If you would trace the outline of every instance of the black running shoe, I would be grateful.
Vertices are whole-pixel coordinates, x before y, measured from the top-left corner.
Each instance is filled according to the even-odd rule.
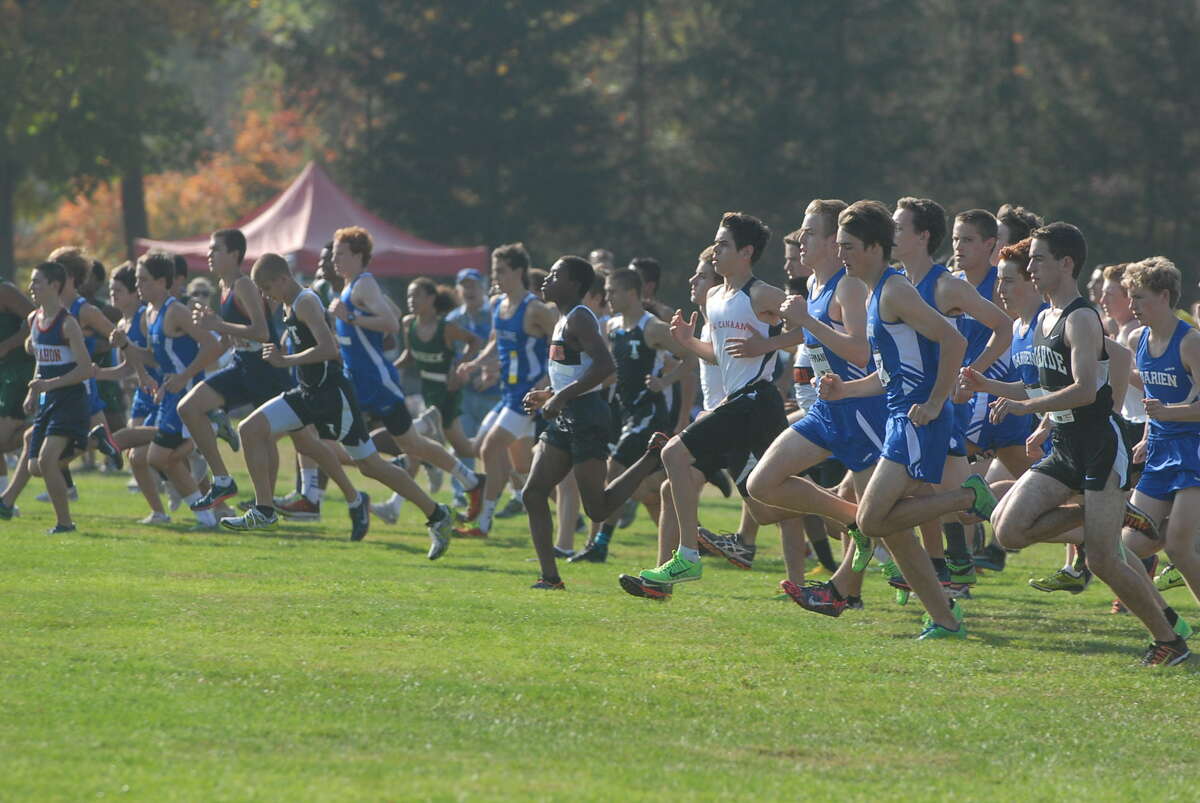
[[[1141,666],[1172,666],[1180,664],[1186,661],[1191,657],[1191,653],[1186,642],[1183,638],[1178,638],[1171,642],[1156,641],[1151,643],[1141,662]]]
[[[359,505],[349,508],[349,513],[352,525],[350,540],[356,542],[362,540],[368,532],[370,520],[370,499],[369,494],[359,491]]]
[[[577,554],[575,550],[568,550],[562,549],[557,546],[554,546],[554,554],[557,559],[568,559]]]
[[[606,562],[608,554],[608,544],[593,543],[588,544],[585,549],[574,554],[569,560],[570,563],[588,562],[597,563],[602,563]]]
[[[52,535],[72,532],[76,531],[76,527],[73,523],[68,525],[57,524],[52,528],[46,531],[46,535]]]
[[[1005,550],[994,544],[988,544],[973,555],[973,559],[976,569],[982,569],[987,571],[1002,572],[1005,567],[1007,554]]]
[[[237,494],[238,489],[235,481],[231,478],[228,483],[222,484],[213,483],[208,492],[194,503],[189,505],[190,509],[195,512],[209,510]]]
[[[622,589],[632,596],[662,601],[670,600],[673,586],[660,584],[645,580],[638,576],[633,575],[621,574],[618,579]]]
[[[120,450],[112,439],[107,426],[101,424],[92,428],[88,435],[89,439],[93,441],[99,451],[115,464],[118,471],[124,467],[123,457]]]

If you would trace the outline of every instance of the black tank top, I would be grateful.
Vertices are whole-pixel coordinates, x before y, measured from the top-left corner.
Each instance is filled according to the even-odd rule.
[[[662,357],[660,352],[645,341],[645,325],[654,316],[644,312],[642,318],[632,328],[611,328],[609,335],[616,368],[616,394],[624,409],[631,410],[641,403],[663,394],[654,394],[645,386],[646,378],[659,372],[662,367]]]
[[[317,340],[308,326],[296,316],[295,308],[305,294],[309,294],[325,309],[315,292],[306,288],[297,295],[288,309],[284,322],[293,345],[294,353],[299,353],[316,346]],[[308,388],[317,388],[342,371],[339,361],[328,360],[323,362],[305,364],[297,366],[297,378],[300,384]]]
[[[1038,371],[1039,383],[1043,392],[1057,391],[1076,382],[1071,367],[1070,349],[1065,342],[1064,333],[1067,317],[1076,313],[1099,316],[1084,298],[1080,297],[1069,303],[1048,335],[1043,333],[1042,319],[1050,309],[1042,310],[1035,324],[1033,359]],[[1098,386],[1095,400],[1088,405],[1066,411],[1057,411],[1050,414],[1055,424],[1068,426],[1091,425],[1106,421],[1112,413],[1112,391],[1108,381],[1108,356],[1102,340],[1102,348],[1100,356],[1100,370],[1097,377]]]

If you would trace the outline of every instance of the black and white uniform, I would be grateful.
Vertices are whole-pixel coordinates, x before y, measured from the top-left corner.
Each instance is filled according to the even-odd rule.
[[[650,346],[645,339],[646,324],[656,317],[645,311],[636,324],[628,329],[620,326],[623,320],[619,315],[610,320],[608,336],[616,365],[616,395],[619,402],[621,433],[612,457],[621,465],[630,466],[645,453],[650,437],[654,432],[668,429],[668,404],[664,393],[651,391],[646,385],[647,377],[660,374],[663,364],[663,356],[661,351]]]
[[[1108,354],[1102,344],[1095,400],[1086,406],[1048,413],[1053,423],[1051,452],[1030,469],[1047,475],[1076,491],[1105,489],[1110,473],[1116,471],[1120,488],[1128,489],[1130,480],[1131,449],[1113,412],[1112,389],[1108,382]],[[1043,332],[1043,320],[1049,310],[1041,310],[1035,324],[1033,360],[1038,370],[1040,388],[1028,390],[1036,397],[1067,387],[1076,381],[1072,372],[1070,350],[1064,340],[1066,319],[1073,314],[1099,316],[1081,296],[1067,306],[1048,334]]]
[[[297,386],[266,402],[261,409],[269,421],[273,433],[298,430],[309,424],[314,425],[320,438],[341,442],[352,459],[361,460],[377,452],[365,427],[352,384],[343,372],[340,359],[296,366]],[[311,330],[296,316],[295,307],[307,293],[324,309],[319,296],[310,289],[304,289],[294,299],[283,322],[293,345],[294,354],[316,346],[317,341]]]
[[[770,326],[757,318],[751,301],[750,288],[759,279],[752,277],[743,287],[733,292],[724,287],[709,296],[705,304],[709,333],[726,394],[725,399],[708,414],[690,424],[680,436],[694,458],[696,468],[706,474],[724,467],[735,476],[740,492],[746,496],[745,482],[750,471],[778,434],[788,426],[782,399],[772,379],[776,365],[776,353],[772,351],[760,357],[748,358],[733,357],[726,352],[726,340],[744,337],[753,332],[768,338],[778,333],[780,327]]]
[[[599,384],[568,402],[539,438],[550,446],[570,453],[572,465],[593,459],[606,460],[609,452],[608,439],[611,423],[609,406]],[[566,327],[569,318],[580,309],[595,319],[594,311],[583,305],[578,305],[559,319],[552,333],[549,350],[548,373],[552,390],[557,393],[580,378],[592,364],[592,358],[584,352],[569,346],[566,340]]]

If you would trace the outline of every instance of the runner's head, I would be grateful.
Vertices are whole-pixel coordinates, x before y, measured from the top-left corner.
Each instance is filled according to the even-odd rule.
[[[1074,284],[1085,266],[1087,254],[1086,241],[1081,231],[1074,225],[1063,222],[1055,222],[1031,231],[1030,262],[1029,271],[1038,292],[1044,295],[1058,291],[1064,282]]]
[[[245,256],[247,246],[244,234],[238,229],[227,228],[214,231],[210,238],[207,261],[210,270],[219,275],[227,275],[233,272],[238,272]]]
[[[946,232],[946,220],[944,208],[932,199],[905,197],[898,200],[895,212],[892,217],[895,224],[894,251],[896,258],[903,263],[914,263],[936,254],[944,240]]]
[[[80,294],[89,299],[94,298],[99,289],[103,286],[107,278],[107,272],[103,263],[97,259],[92,259],[84,281],[80,287]]]
[[[896,238],[896,227],[888,210],[881,202],[870,200],[860,200],[850,205],[839,215],[837,241],[839,258],[849,274],[858,277],[869,276],[884,269],[890,257],[892,248]]]
[[[1133,317],[1133,312],[1130,305],[1130,296],[1123,285],[1123,281],[1127,267],[1126,262],[1102,267],[1104,279],[1100,297],[1100,304],[1106,315],[1119,325],[1123,325]]]
[[[999,248],[1014,244],[1028,238],[1033,229],[1044,225],[1044,221],[1034,213],[1021,206],[1016,206],[1006,203],[1000,207],[996,214],[997,222],[997,239]]]
[[[592,283],[582,302],[587,306],[599,317],[609,315],[611,311],[606,294],[606,280],[612,271],[594,266],[595,276]]]
[[[636,271],[629,269],[623,269],[612,272],[606,279],[606,291],[610,306],[615,314],[623,314],[636,315],[642,308],[641,302],[643,289],[641,276]]]
[[[723,216],[713,242],[714,254],[713,261],[717,274],[724,276],[738,276],[750,272],[751,268],[761,257],[770,237],[770,230],[762,221],[755,217],[741,212],[727,212]]]
[[[346,280],[352,280],[365,270],[371,259],[373,248],[373,241],[370,234],[364,228],[356,226],[338,229],[334,236],[333,263],[336,271]]]
[[[1123,284],[1128,293],[1133,313],[1142,324],[1149,325],[1153,322],[1174,316],[1173,310],[1180,302],[1182,281],[1181,274],[1172,261],[1162,256],[1154,256],[1125,266]]]
[[[71,288],[77,290],[85,284],[92,260],[86,254],[83,248],[74,246],[64,246],[56,249],[49,254],[48,261],[56,262],[66,269],[68,282],[71,282]]]
[[[661,267],[659,261],[651,257],[634,257],[628,267],[637,272],[642,281],[642,288],[643,298],[649,300],[654,299],[661,281]]]
[[[710,245],[700,253],[695,271],[689,280],[690,298],[692,302],[702,307],[705,303],[709,290],[720,281],[715,271],[714,256],[714,248]]]
[[[956,215],[952,232],[952,238],[956,267],[962,270],[985,270],[990,266],[997,239],[998,224],[996,218],[988,211],[981,209],[971,209]]]
[[[545,300],[557,304],[565,312],[582,301],[583,297],[590,289],[595,279],[595,272],[588,260],[577,256],[567,255],[559,258],[552,266],[542,286],[542,295]]]
[[[792,239],[798,247],[797,254],[800,263],[810,274],[824,265],[837,265],[837,244],[838,216],[847,208],[847,204],[839,199],[815,199],[807,206],[800,228],[785,239],[785,245]]]
[[[133,263],[126,261],[117,267],[111,274],[110,291],[110,299],[112,304],[126,316],[132,315],[141,303],[137,291],[137,279],[136,268]]]
[[[1028,270],[1030,239],[1026,238],[1015,244],[1006,246],[999,251],[999,260],[997,270],[997,285],[996,294],[1008,314],[1015,317],[1031,303],[1037,303],[1040,299],[1032,284]]]
[[[175,274],[175,260],[173,255],[159,251],[151,251],[139,258],[136,269],[138,293],[142,300],[157,306],[163,303],[170,292]]]
[[[478,308],[486,298],[486,290],[484,278],[481,272],[473,268],[465,268],[457,272],[456,279],[456,285],[463,304],[472,309]]]
[[[29,292],[33,299],[39,306],[44,307],[49,303],[56,302],[63,290],[67,281],[67,272],[65,267],[57,261],[47,261],[36,266],[32,272],[29,287]]]
[[[295,295],[289,292],[295,283],[288,262],[281,256],[270,252],[259,257],[252,268],[251,277],[261,293],[270,300],[278,302],[290,302]]]
[[[531,264],[530,256],[523,243],[518,242],[502,245],[493,250],[491,263],[492,281],[500,293],[518,295],[529,288],[528,272]]]
[[[589,255],[589,261],[595,269],[599,269],[612,270],[615,265],[615,259],[613,254],[610,250],[602,248],[592,249]]]
[[[438,285],[432,280],[426,277],[418,277],[409,283],[406,293],[407,301],[410,312],[417,315],[427,315],[431,314],[441,317],[453,310],[456,304],[453,292],[450,288]]]

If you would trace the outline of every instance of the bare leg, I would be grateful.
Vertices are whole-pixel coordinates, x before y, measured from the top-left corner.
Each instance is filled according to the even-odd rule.
[[[43,441],[37,461],[36,466],[45,483],[47,491],[54,509],[58,526],[68,526],[72,524],[66,485],[60,465],[60,459],[67,445],[67,437],[49,434]]]
[[[189,390],[178,403],[177,410],[180,418],[186,426],[195,445],[207,462],[214,476],[227,476],[228,470],[219,451],[217,437],[207,416],[210,411],[218,409],[225,403],[223,397],[206,383],[202,382]]]
[[[573,473],[568,470],[561,480],[556,484],[557,500],[556,509],[558,529],[557,547],[565,551],[571,551],[574,547],[574,537],[579,514],[580,506],[579,488]],[[539,447],[535,447],[534,464],[536,468],[538,459],[537,454]],[[530,485],[527,480],[526,489]],[[533,474],[529,476],[532,481]]]
[[[559,578],[553,544],[553,526],[549,508],[549,494],[571,470],[570,453],[541,441],[536,448],[532,468],[523,492],[523,498],[529,518],[530,533],[539,563],[542,579],[554,581]],[[602,471],[603,463],[595,460]]]

